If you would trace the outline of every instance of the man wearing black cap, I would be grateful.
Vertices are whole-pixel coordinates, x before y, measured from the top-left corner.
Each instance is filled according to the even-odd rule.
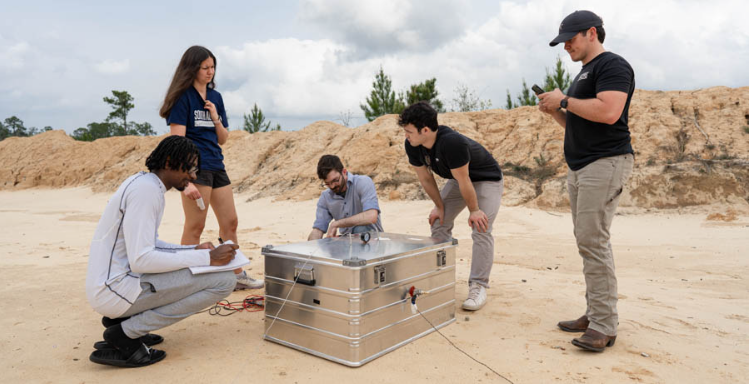
[[[603,351],[605,347],[613,346],[617,333],[618,318],[617,307],[617,283],[609,231],[620,196],[633,168],[633,153],[628,125],[628,109],[635,87],[634,72],[625,59],[604,49],[602,44],[605,37],[602,19],[591,11],[576,11],[565,18],[560,25],[558,36],[550,42],[551,47],[562,43],[573,61],[582,62],[583,67],[572,83],[566,96],[558,89],[540,95],[539,110],[551,115],[565,130],[564,153],[569,168],[567,180],[575,236],[584,267],[587,307],[585,315],[576,320],[559,322],[558,327],[567,332],[584,332],[583,336],[571,340],[573,344],[586,350]]]

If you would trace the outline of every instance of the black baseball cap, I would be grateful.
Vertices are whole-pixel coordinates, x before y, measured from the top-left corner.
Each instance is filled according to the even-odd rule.
[[[565,17],[559,27],[559,35],[548,44],[553,47],[560,43],[563,43],[573,37],[579,32],[594,27],[603,26],[603,20],[593,12],[585,10],[579,10]]]

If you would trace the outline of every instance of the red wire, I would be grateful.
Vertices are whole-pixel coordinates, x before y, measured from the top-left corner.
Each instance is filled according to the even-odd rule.
[[[257,296],[251,295],[246,297],[242,302],[242,307],[237,307],[231,302],[227,300],[223,300],[219,301],[216,305],[227,308],[231,309],[238,312],[244,311],[253,312],[264,311],[264,296]],[[263,301],[263,304],[255,303],[259,301]]]

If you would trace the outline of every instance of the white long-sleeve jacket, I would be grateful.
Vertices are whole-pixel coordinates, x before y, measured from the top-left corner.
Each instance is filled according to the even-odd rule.
[[[159,177],[152,173],[141,172],[126,179],[109,201],[99,222],[91,244],[86,284],[87,297],[94,310],[107,317],[116,318],[126,312],[141,293],[140,276],[144,273],[160,273],[173,271],[193,266],[210,265],[209,249],[194,250],[195,245],[176,245],[158,240],[158,229],[163,216],[165,201],[164,194],[167,190]]]

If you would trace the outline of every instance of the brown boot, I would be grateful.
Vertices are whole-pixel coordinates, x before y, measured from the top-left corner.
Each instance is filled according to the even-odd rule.
[[[584,332],[588,329],[589,321],[586,315],[584,315],[576,320],[566,321],[560,321],[557,326],[562,330],[568,332]]]
[[[589,328],[585,332],[581,337],[572,340],[572,344],[586,350],[598,352],[602,352],[604,348],[613,346],[617,336],[607,336],[604,334]]]

